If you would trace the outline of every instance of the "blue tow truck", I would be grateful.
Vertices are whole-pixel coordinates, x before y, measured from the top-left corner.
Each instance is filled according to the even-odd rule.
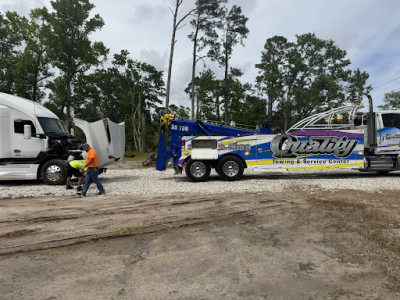
[[[362,172],[375,172],[384,173],[400,170],[400,112],[392,110],[373,112],[372,99],[369,95],[369,111],[363,112],[364,104],[343,106],[313,115],[302,120],[294,125],[285,133],[277,132],[261,126],[254,130],[243,129],[213,124],[200,121],[177,119],[172,115],[164,115],[161,119],[156,169],[160,171],[165,170],[167,163],[171,158],[175,170],[181,173],[184,168],[189,179],[195,182],[208,180],[212,167],[217,172],[222,180],[233,181],[241,178],[246,168],[262,171],[274,169],[321,169],[344,168],[356,169]]]

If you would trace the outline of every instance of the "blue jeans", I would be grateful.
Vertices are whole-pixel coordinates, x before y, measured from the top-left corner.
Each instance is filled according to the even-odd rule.
[[[85,183],[82,189],[81,195],[85,196],[89,187],[92,182],[96,183],[97,187],[100,192],[105,192],[105,191],[98,177],[99,172],[98,167],[93,167],[91,168],[89,167],[86,172],[86,176]]]

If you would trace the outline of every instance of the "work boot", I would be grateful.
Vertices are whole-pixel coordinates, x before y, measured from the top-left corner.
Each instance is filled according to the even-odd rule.
[[[103,195],[106,194],[105,191],[101,191],[97,194],[99,195]]]
[[[66,190],[72,189],[74,188],[70,185],[67,185],[66,188]]]

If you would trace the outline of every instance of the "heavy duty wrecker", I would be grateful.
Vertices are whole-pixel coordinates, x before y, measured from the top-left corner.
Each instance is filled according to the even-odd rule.
[[[364,172],[375,172],[384,173],[400,170],[400,112],[391,110],[374,112],[372,99],[369,95],[369,112],[362,112],[363,105],[342,106],[331,110],[310,116],[295,124],[285,134],[277,133],[268,128],[259,127],[255,131],[212,124],[204,122],[179,119],[175,119],[173,115],[164,115],[161,119],[156,169],[160,171],[165,170],[168,161],[172,158],[174,168],[180,173],[184,167],[187,176],[193,181],[206,181],[210,174],[211,168],[215,168],[221,179],[229,181],[237,180],[241,178],[245,168],[263,171],[274,169],[315,169],[348,168],[354,169]]]

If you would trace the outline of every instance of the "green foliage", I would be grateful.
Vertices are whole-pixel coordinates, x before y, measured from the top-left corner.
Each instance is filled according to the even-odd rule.
[[[384,98],[384,104],[378,107],[383,110],[396,109],[400,109],[400,91],[392,91],[388,93],[385,93]]]
[[[75,85],[75,94],[72,99],[72,105],[75,112],[75,116],[88,121],[93,121],[110,116],[114,122],[125,122],[126,126],[126,141],[129,149],[135,149],[143,152],[150,148],[154,150],[154,144],[155,126],[158,132],[158,122],[159,118],[152,112],[156,110],[162,102],[160,98],[164,96],[164,83],[162,79],[162,73],[149,64],[144,63],[131,59],[128,51],[124,50],[121,53],[114,55],[113,66],[107,69],[98,69],[94,73],[87,75],[80,75]],[[157,120],[157,126],[153,125],[156,118]]]
[[[125,93],[124,98],[131,107],[130,120],[132,127],[132,136],[135,148],[144,153],[147,149],[147,143],[150,142],[153,146],[153,120],[159,118],[152,114],[162,102],[160,98],[165,96],[164,83],[162,78],[163,74],[161,71],[157,71],[154,66],[134,60],[128,57],[129,52],[125,50],[119,54],[114,56],[114,65],[118,68],[120,68],[119,72],[122,76],[121,78]],[[158,130],[158,121],[157,128]]]
[[[20,56],[13,72],[15,83],[15,94],[33,101],[38,102],[43,99],[45,94],[43,90],[45,80],[53,75],[49,70],[50,66],[50,62],[48,58],[46,49],[42,41],[43,39],[43,27],[37,23],[39,23],[38,10],[33,10],[30,15],[31,19],[30,21],[23,19],[24,36],[24,40],[26,44],[24,51]]]
[[[52,111],[61,119],[63,119],[64,115],[64,111],[65,105],[67,101],[65,92],[66,78],[60,76],[51,81],[47,84],[47,86],[52,92],[49,96],[50,101],[48,101],[43,105]]]
[[[267,106],[265,100],[255,95],[253,88],[249,84],[241,85],[240,81],[236,80],[234,85],[237,92],[235,95],[230,96],[233,101],[231,109],[232,115],[232,120],[237,124],[241,124],[253,129],[259,125],[266,119],[267,113]]]
[[[49,96],[50,100],[56,103],[57,106],[66,109],[65,119],[68,129],[72,114],[71,110],[72,106],[73,88],[78,76],[88,71],[92,66],[96,66],[106,59],[108,49],[100,42],[91,42],[89,38],[90,34],[102,28],[104,21],[99,15],[95,15],[90,19],[90,13],[94,6],[87,0],[56,0],[51,2],[54,11],[50,13],[46,8],[36,11],[37,15],[43,22],[43,42],[47,49],[47,54],[52,63],[61,73],[58,83],[59,85],[62,81],[65,85],[64,92],[58,88]],[[60,100],[60,93],[66,94]]]
[[[214,39],[214,42],[210,44],[210,50],[208,54],[211,59],[218,62],[222,66],[224,67],[225,73],[223,84],[224,96],[224,122],[227,124],[229,120],[229,109],[230,105],[229,92],[229,62],[232,56],[233,50],[234,47],[239,44],[243,45],[243,40],[246,38],[249,31],[246,25],[248,18],[243,15],[240,7],[235,5],[229,10],[225,7],[221,16],[221,26],[222,30],[217,39]]]
[[[218,113],[220,108],[216,105],[216,97],[218,97],[219,87],[218,81],[215,79],[215,75],[209,68],[199,73],[201,75],[195,79],[196,91],[197,106],[196,115],[196,119],[219,120],[219,116]]]
[[[191,90],[191,119],[194,119],[195,109],[195,83],[196,65],[199,60],[204,59],[205,56],[199,56],[198,53],[208,46],[213,45],[218,37],[217,29],[222,29],[222,17],[225,11],[221,4],[228,2],[226,0],[196,0],[196,9],[194,12],[194,17],[190,23],[194,29],[194,30],[189,36],[193,43],[193,58],[192,67]]]
[[[262,55],[260,64],[256,64],[256,68],[260,68],[260,75],[256,77],[257,87],[263,94],[267,95],[268,103],[268,107],[267,111],[269,120],[272,120],[273,107],[274,103],[282,99],[285,93],[284,89],[285,85],[285,78],[282,74],[281,70],[285,68],[288,64],[288,52],[292,44],[288,43],[287,39],[281,36],[275,36],[266,41]]]
[[[18,58],[21,54],[21,52],[18,48],[23,40],[23,27],[21,24],[23,23],[24,19],[20,17],[16,12],[8,12],[4,15],[0,12],[0,84],[0,91],[7,93],[13,93],[15,83],[14,82],[13,70],[14,70],[18,62]]]
[[[372,90],[372,86],[365,86],[367,81],[369,77],[369,75],[366,71],[362,72],[358,69],[356,69],[349,78],[348,83],[349,83],[346,87],[347,96],[347,100],[351,103],[357,104],[361,103],[362,98]]]
[[[231,121],[239,125],[245,125],[255,127],[263,120],[265,119],[266,113],[266,104],[264,99],[257,97],[251,85],[247,84],[242,84],[238,79],[233,76],[229,76],[229,95],[230,103]],[[196,87],[197,110],[196,113],[196,119],[218,122],[221,122],[221,116],[219,112],[224,110],[223,103],[220,102],[223,96],[223,83],[221,80],[217,80],[213,71],[209,69],[205,69],[195,81]],[[230,73],[237,75],[242,75],[238,70],[232,69]],[[189,86],[185,91],[189,94]]]
[[[335,45],[332,40],[323,40],[318,38],[313,33],[298,35],[296,43],[290,43],[283,37],[276,36],[267,40],[261,56],[261,62],[255,66],[260,70],[257,79],[257,88],[267,96],[269,119],[273,119],[272,109],[276,108],[276,115],[280,116],[279,125],[286,127],[295,122],[312,114],[341,105],[346,101],[357,102],[361,96],[370,91],[371,87],[364,87],[369,74],[357,70],[353,72],[348,68],[350,62],[346,57],[346,52]]]
[[[226,0],[196,0],[196,9],[193,14],[194,16],[190,23],[195,30],[188,36],[195,44],[195,48],[200,51],[215,41],[218,36],[217,29],[222,29],[222,17],[225,13],[225,9],[221,6],[228,1]]]
[[[190,110],[188,107],[185,107],[181,105],[179,106],[172,104],[169,107],[169,112],[174,115],[175,115],[176,118],[188,119],[189,118]]]
[[[221,15],[221,25],[222,31],[219,35],[217,40],[214,41],[209,52],[209,56],[223,66],[229,65],[229,61],[232,55],[234,47],[239,44],[243,45],[243,41],[248,35],[249,31],[246,25],[248,18],[243,15],[240,7],[235,5],[229,10],[225,7]]]

